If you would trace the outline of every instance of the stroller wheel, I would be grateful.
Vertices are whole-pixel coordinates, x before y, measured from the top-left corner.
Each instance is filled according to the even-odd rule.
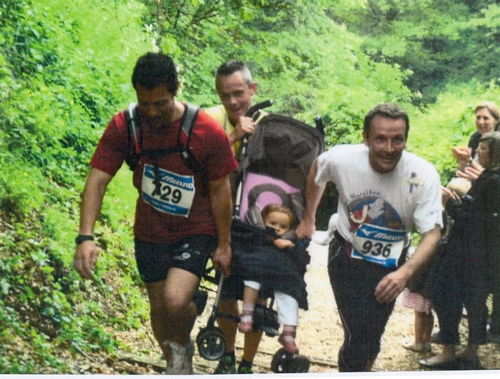
[[[292,372],[295,373],[307,373],[309,369],[310,363],[309,359],[306,357],[302,355],[295,355],[292,359]]]
[[[217,360],[221,358],[225,352],[226,344],[222,330],[216,327],[207,327],[201,329],[197,336],[196,341],[200,355],[204,358],[208,360]]]
[[[271,370],[275,373],[286,373],[290,372],[289,369],[289,360],[291,359],[287,359],[287,355],[292,355],[283,348],[280,348],[274,355],[272,359],[271,366]]]
[[[308,373],[310,363],[308,358],[302,355],[297,355],[287,352],[283,347],[277,351],[273,357],[271,364],[271,370],[275,373]]]

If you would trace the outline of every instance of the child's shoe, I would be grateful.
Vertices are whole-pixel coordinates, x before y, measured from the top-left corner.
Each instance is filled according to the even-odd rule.
[[[239,322],[238,328],[239,332],[246,334],[248,334],[253,332],[253,314],[243,314],[240,319],[240,324]]]
[[[299,353],[299,349],[296,344],[295,340],[296,334],[295,330],[285,330],[285,327],[283,331],[281,334],[278,339],[278,342],[284,347],[286,351],[293,354],[297,354]]]

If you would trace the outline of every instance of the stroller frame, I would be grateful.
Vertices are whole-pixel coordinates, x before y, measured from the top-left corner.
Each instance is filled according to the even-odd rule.
[[[200,329],[196,339],[198,350],[202,357],[209,360],[219,360],[225,352],[226,342],[222,330],[215,325],[216,318],[226,318],[238,323],[241,318],[219,312],[219,304],[224,282],[223,274],[219,278],[210,276],[211,268],[203,278],[209,282],[218,286],[213,307],[206,326]],[[304,169],[299,170],[298,181],[293,177],[296,182],[291,185],[297,187],[305,194],[305,183],[312,159],[324,151],[324,128],[321,119],[318,115],[315,119],[316,129],[291,118],[272,114],[266,116],[263,120],[282,122],[284,121],[296,124],[301,128],[313,130],[313,138],[319,147],[312,152],[303,152],[309,165],[305,164]],[[274,356],[271,365],[272,371],[276,373],[294,372],[303,373],[308,372],[309,366],[309,360],[302,355],[289,353],[282,347]],[[242,158],[240,164],[240,178],[237,189],[233,217],[233,228],[236,223],[238,228],[255,227],[247,224],[242,219],[242,205],[243,189],[246,179],[246,170],[254,164],[248,160],[249,139],[246,135],[242,144]],[[253,331],[262,330],[269,336],[273,337],[279,335],[279,324],[277,318],[277,312],[273,309],[274,299],[273,295],[268,306],[255,304]],[[247,112],[247,116],[252,116],[261,109],[265,108],[273,104],[271,100],[256,105]],[[264,156],[264,161],[258,162],[257,165],[266,165]],[[198,309],[198,315],[202,312],[204,305]],[[257,130],[253,138],[257,138]],[[300,214],[297,219],[301,219]]]

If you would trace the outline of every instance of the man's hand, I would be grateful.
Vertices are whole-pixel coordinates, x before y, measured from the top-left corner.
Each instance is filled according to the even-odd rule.
[[[295,233],[298,239],[306,239],[311,240],[313,235],[315,231],[315,227],[314,222],[310,222],[304,218],[300,223],[296,229]]]
[[[399,269],[387,275],[380,281],[375,290],[375,295],[378,301],[382,303],[389,303],[395,300],[398,296],[404,289],[408,281],[408,279],[401,269]]]
[[[97,261],[98,255],[96,244],[92,241],[85,241],[77,246],[74,258],[73,266],[83,279],[92,279],[95,266]]]
[[[238,120],[237,124],[236,124],[233,132],[231,133],[232,135],[230,139],[233,143],[237,141],[242,140],[244,136],[248,134],[249,135],[253,134],[255,128],[255,124],[254,120],[250,117],[241,116]]]
[[[231,267],[232,253],[230,245],[226,247],[218,247],[212,254],[212,258],[214,269],[217,271],[222,271],[225,278],[229,277],[231,273]]]
[[[87,178],[85,188],[82,197],[80,220],[80,224],[78,233],[82,235],[92,235],[95,222],[99,215],[103,199],[107,186],[111,180],[112,176],[95,168],[92,168]],[[96,244],[92,241],[84,241],[77,246],[74,257],[74,267],[83,279],[92,279],[98,255]]]
[[[429,261],[436,250],[441,237],[441,232],[440,225],[436,224],[434,228],[422,234],[420,242],[411,258],[404,263],[401,267],[382,278],[376,287],[374,295],[376,296],[377,300],[383,303],[393,302],[404,289],[411,277]]]
[[[215,181],[209,181],[208,186],[212,212],[214,218],[217,231],[218,243],[216,250],[212,253],[212,257],[214,269],[223,271],[225,277],[229,277],[231,273],[231,258],[232,260],[231,239],[232,205],[230,184],[228,175]]]

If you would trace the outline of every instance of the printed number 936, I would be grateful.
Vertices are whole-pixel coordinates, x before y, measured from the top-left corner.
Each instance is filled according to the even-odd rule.
[[[377,242],[373,243],[372,241],[366,240],[363,244],[363,248],[361,252],[361,253],[365,255],[380,256],[380,255],[385,258],[389,257],[391,253],[392,244],[390,243],[385,244],[380,242]]]

